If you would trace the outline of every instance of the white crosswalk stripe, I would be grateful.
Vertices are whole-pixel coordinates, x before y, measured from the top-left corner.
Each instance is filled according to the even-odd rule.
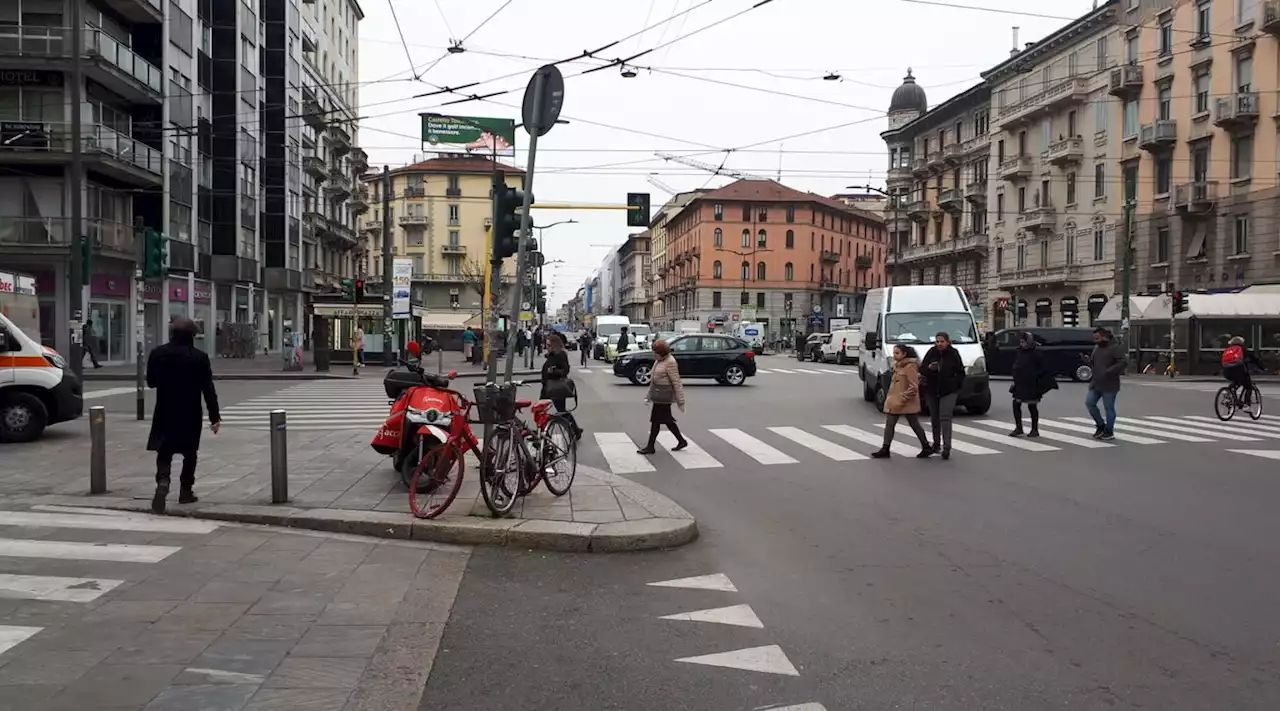
[[[895,439],[891,448],[892,452],[902,454],[914,454],[918,452],[918,441],[914,440],[915,435],[909,428],[905,428],[900,425],[895,432]],[[999,454],[1001,451],[983,446],[968,443],[962,440],[952,439],[952,449],[965,454],[976,455],[982,455]],[[878,427],[882,429],[885,425],[882,422]],[[865,440],[875,445],[876,441]],[[904,440],[911,444],[903,444]]]
[[[286,410],[288,429],[302,431],[335,430],[357,430],[373,432],[386,420],[391,409],[381,379],[368,378],[355,381],[315,381],[293,385],[271,394],[259,396],[221,409],[223,426],[256,430],[268,430],[270,411],[277,409]]]
[[[1092,434],[1095,428],[1090,426],[1082,425],[1078,425],[1066,422],[1059,422],[1052,420],[1044,419],[1040,419],[1039,424],[1043,434],[1043,428],[1050,427],[1070,431],[1088,434]],[[1152,444],[1162,444],[1162,440],[1116,432],[1115,438],[1121,441],[1147,445]]]
[[[852,461],[869,458],[867,456],[808,433],[798,428],[797,427],[769,427],[770,431],[836,461]]]
[[[1194,426],[1204,432],[1217,435],[1222,434],[1232,435],[1238,434],[1256,438],[1273,439],[1280,439],[1280,434],[1272,431],[1265,431],[1249,430],[1234,423],[1194,421]],[[1153,421],[1171,423],[1181,423],[1180,419],[1164,416],[1149,416],[1141,419],[1145,421]]]
[[[1124,419],[1117,419],[1116,429],[1122,432],[1133,432],[1156,436],[1177,441],[1199,443],[1212,442],[1216,440],[1172,430],[1164,430],[1153,427],[1135,425]],[[1084,417],[1067,417],[1063,420],[1086,425],[1088,430],[1092,431],[1096,426],[1092,419]]]
[[[657,442],[663,446],[680,465],[686,469],[718,468],[723,466],[722,464],[691,440],[686,438],[687,447],[679,451],[672,451],[677,443],[673,434],[665,430],[660,433]]]
[[[1088,439],[1046,431],[1042,429],[1040,432],[1040,436],[1045,439],[1074,445],[1086,448],[1107,448],[1115,445],[1095,440]],[[992,420],[978,420],[975,424],[1001,429],[1008,427],[1008,423]]]
[[[765,465],[794,463],[798,461],[777,449],[739,429],[727,428],[723,429],[712,429],[710,432],[736,448],[759,463]]]

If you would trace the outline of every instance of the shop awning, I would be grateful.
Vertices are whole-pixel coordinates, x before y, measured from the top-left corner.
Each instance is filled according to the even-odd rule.
[[[381,303],[360,304],[328,304],[318,303],[312,305],[313,314],[317,316],[330,317],[341,317],[350,318],[354,317],[367,318],[381,318],[383,314],[383,307]]]
[[[452,312],[435,312],[421,316],[421,328],[431,330],[462,330],[466,328],[469,320],[473,318],[473,314]]]
[[[1188,310],[1177,316],[1179,320],[1194,317],[1200,319],[1256,318],[1280,319],[1280,293],[1255,292],[1250,290],[1237,293],[1187,293]]]
[[[1129,305],[1131,323],[1151,318],[1159,318],[1154,313],[1153,305],[1163,297],[1158,297],[1139,295],[1130,296]],[[1097,321],[1107,323],[1119,323],[1121,319],[1121,305],[1124,299],[1118,296],[1108,300],[1096,317]],[[1168,315],[1166,310],[1165,316],[1166,320]]]

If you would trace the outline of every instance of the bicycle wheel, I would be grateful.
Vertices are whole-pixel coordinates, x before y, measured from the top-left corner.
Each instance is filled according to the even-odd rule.
[[[1255,384],[1251,389],[1252,391],[1250,404],[1248,410],[1249,415],[1252,420],[1259,420],[1263,413],[1262,400],[1262,396],[1258,387]]]
[[[523,464],[521,460],[521,448],[516,439],[517,431],[509,425],[499,425],[494,431],[490,440],[485,443],[480,466],[480,481],[482,496],[487,506],[495,517],[505,516],[511,511],[519,494]]]
[[[445,442],[437,445],[428,450],[420,460],[413,474],[409,492],[411,512],[418,518],[430,519],[438,516],[446,510],[456,497],[460,489],[464,471],[464,459],[463,454],[456,445],[450,442]]]
[[[544,431],[539,456],[541,478],[546,482],[547,489],[555,496],[562,496],[568,492],[576,475],[576,453],[577,439],[573,429],[564,417],[553,417],[548,423]]]
[[[1222,421],[1229,421],[1234,416],[1236,400],[1233,388],[1229,386],[1224,386],[1218,390],[1215,396],[1214,407],[1216,416]]]

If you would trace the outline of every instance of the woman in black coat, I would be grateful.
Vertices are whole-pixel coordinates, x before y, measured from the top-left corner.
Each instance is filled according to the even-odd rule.
[[[1022,422],[1022,405],[1026,403],[1031,419],[1031,430],[1025,434],[1030,437],[1039,437],[1038,427],[1039,417],[1038,404],[1045,393],[1058,387],[1053,375],[1046,365],[1043,356],[1039,351],[1032,335],[1025,332],[1020,334],[1018,348],[1012,368],[1013,384],[1009,387],[1013,398],[1012,406],[1016,426],[1009,436],[1018,437],[1024,434]]]
[[[933,452],[939,452],[944,460],[950,457],[952,438],[952,419],[957,400],[965,379],[965,366],[957,350],[952,345],[947,332],[938,332],[935,336],[935,345],[927,351],[920,367],[920,373],[929,410],[933,439]]]
[[[182,454],[179,503],[193,503],[198,500],[192,492],[204,418],[201,402],[202,397],[209,410],[210,429],[216,434],[219,430],[220,414],[210,361],[207,355],[193,345],[197,327],[189,318],[177,318],[170,324],[170,342],[152,350],[148,359],[146,378],[148,387],[157,390],[147,450],[157,452],[156,490],[152,503],[153,512],[160,513],[165,511],[174,454]]]

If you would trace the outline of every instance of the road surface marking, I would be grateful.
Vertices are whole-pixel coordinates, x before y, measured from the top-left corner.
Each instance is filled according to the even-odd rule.
[[[679,452],[671,450],[677,443],[674,436],[670,432],[663,430],[658,437],[658,441],[678,463],[686,469],[720,468],[722,464],[691,440],[686,439],[687,447]]]
[[[769,374],[774,372],[774,371],[766,369],[757,368],[757,374]]]
[[[732,606],[681,613],[660,617],[660,619],[673,620],[707,622],[735,626],[754,628],[763,628],[764,626],[749,605],[742,604]]]
[[[125,516],[111,517],[95,515],[55,514],[6,511],[0,521],[0,526],[31,526],[57,528],[96,529],[173,533],[207,534],[217,530],[221,524],[212,521],[166,517],[147,517]]]
[[[755,711],[827,711],[824,705],[816,703],[807,703],[782,707],[767,707],[758,709]]]
[[[1239,441],[1261,441],[1260,438],[1221,433],[1214,431],[1208,432],[1201,430],[1193,430],[1202,435],[1211,435],[1216,439],[1204,439],[1194,435],[1186,435],[1185,431],[1192,428],[1159,422],[1149,422],[1129,418],[1118,419],[1116,428],[1169,438],[1180,436],[1185,437],[1187,442],[1202,441],[1211,442],[1220,439]],[[1066,419],[1093,425],[1092,419],[1080,417],[1071,417]]]
[[[1230,449],[1226,451],[1245,455],[1270,459],[1275,460],[1280,460],[1280,450],[1257,450],[1235,449]],[[0,652],[3,648],[2,643],[0,645]]]
[[[796,371],[784,369],[778,369],[774,368],[772,372],[779,373],[788,374],[792,374]]]
[[[1218,423],[1212,424],[1205,422],[1199,422],[1191,423],[1175,418],[1163,416],[1146,416],[1142,418],[1135,418],[1147,422],[1163,422],[1188,428],[1201,433],[1230,438],[1226,435],[1246,435],[1252,438],[1280,439],[1280,434],[1273,434],[1250,430],[1242,430],[1228,423]],[[1161,425],[1167,427],[1170,425]]]
[[[953,423],[953,433],[960,433],[970,437],[995,442],[1015,448],[1035,452],[1057,451],[1061,448],[1034,441],[1001,435],[962,425]]]
[[[1117,420],[1116,429],[1129,431],[1187,442],[1209,443],[1217,440],[1170,430],[1163,430],[1130,424],[1126,421]],[[1096,426],[1091,418],[1079,417],[1067,417],[1063,420],[1086,425],[1085,429],[1092,433]]]
[[[899,441],[898,437],[910,438],[915,436],[909,427],[900,422],[895,432],[895,439],[892,449],[894,453],[913,456],[919,452],[918,441],[914,444],[905,444]],[[951,448],[964,454],[979,455],[1000,454],[1000,451],[982,446],[968,443],[953,438]],[[883,429],[885,424],[881,423],[876,426]],[[881,437],[874,443],[883,443]]]
[[[1240,431],[1245,434],[1256,434],[1263,437],[1280,435],[1271,425],[1249,419],[1246,414],[1238,414],[1237,418],[1229,423],[1223,423],[1215,417],[1211,418],[1206,416],[1185,416],[1186,419],[1202,421],[1211,424],[1221,424]],[[1198,426],[1198,422],[1190,424]]]
[[[0,655],[41,631],[43,628],[39,627],[19,626],[12,626],[0,625]]]
[[[0,558],[8,557],[23,558],[46,558],[68,560],[87,560],[144,563],[153,563],[158,562],[179,551],[180,547],[124,544],[100,544],[81,542],[34,540],[0,538]]]
[[[844,425],[823,425],[824,428],[835,433],[860,441],[878,448],[883,445],[883,434],[877,434]],[[913,456],[920,451],[918,447],[913,447],[895,440],[891,445],[891,451],[902,456]]]
[[[89,602],[120,585],[124,581],[111,579],[0,574],[0,599],[24,599],[46,601]]]
[[[822,372],[831,374],[844,375],[849,371],[836,370],[830,369],[823,369]]]
[[[730,592],[738,592],[737,588],[726,575],[718,573],[649,583],[648,586],[690,589]]]
[[[696,664],[791,676],[800,676],[798,672],[779,646],[775,645],[768,645],[719,653],[676,659],[676,662]]]
[[[102,516],[127,517],[135,517],[138,515],[134,512],[73,506],[52,505],[44,504],[31,505],[31,511],[62,513],[85,514]],[[204,484],[205,479],[202,479],[202,487]]]
[[[1040,431],[1040,438],[1074,445],[1090,449],[1107,448],[1116,446],[1105,442],[1049,432]],[[1001,429],[1008,427],[1007,423],[994,420],[975,420],[975,424]],[[1018,439],[1010,436],[1010,440]]]
[[[109,388],[98,390],[87,391],[83,393],[83,399],[92,399],[110,397],[116,395],[136,393],[136,385],[134,386]]]
[[[797,427],[773,427],[767,428],[772,432],[836,461],[851,461],[868,459],[868,456],[854,451],[830,441],[818,437],[798,428]]]
[[[712,429],[708,431],[722,439],[759,463],[767,465],[796,463],[797,460],[751,435],[737,429],[727,428],[729,429]]]
[[[612,472],[618,474],[649,472],[655,471],[655,467],[648,461],[644,455],[637,454],[638,447],[626,433],[618,432],[596,432],[594,437]]]
[[[1038,422],[1042,428],[1047,426],[1069,431],[1091,434],[1095,431],[1095,426],[1081,425],[1041,418]],[[1114,433],[1117,440],[1146,445],[1168,443],[1163,440],[1133,435],[1118,433]],[[1041,434],[1044,434],[1043,429]]]
[[[816,370],[804,369],[796,369],[796,373],[815,374],[820,374],[820,371]]]

